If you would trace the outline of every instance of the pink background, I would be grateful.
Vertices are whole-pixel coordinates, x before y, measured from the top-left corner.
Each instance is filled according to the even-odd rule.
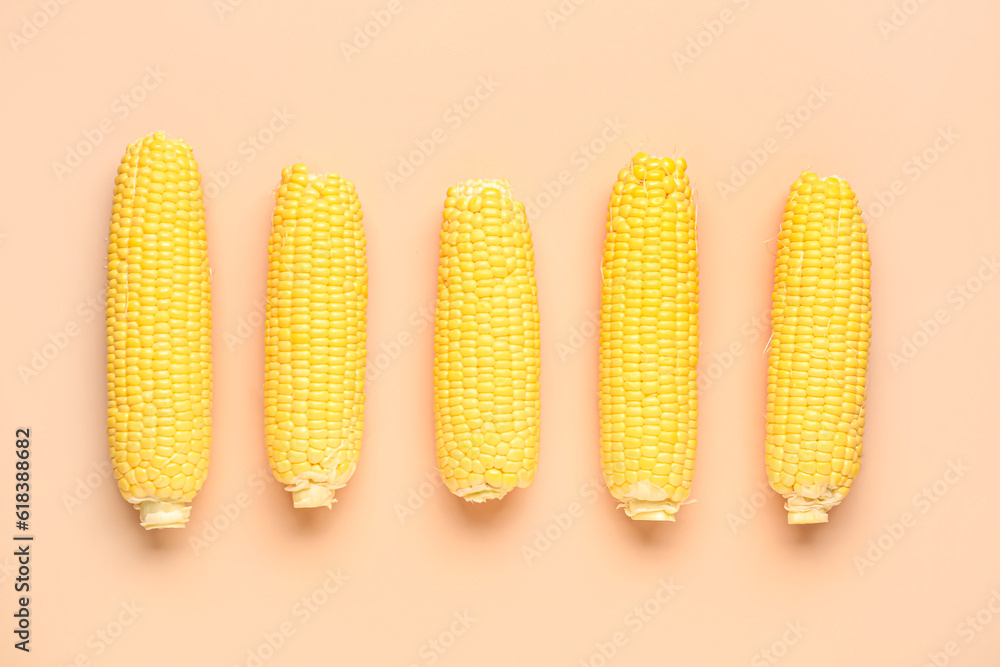
[[[993,202],[999,141],[995,2],[723,0],[716,2],[562,1],[566,20],[552,24],[560,2],[469,3],[398,0],[358,4],[246,1],[219,15],[223,0],[179,3],[72,2],[46,17],[36,0],[6,2],[0,84],[6,93],[0,174],[6,208],[0,227],[0,310],[6,315],[0,467],[0,537],[11,543],[14,428],[29,425],[33,436],[32,655],[12,650],[13,558],[0,555],[1,664],[71,665],[290,665],[735,665],[922,665],[931,658],[969,667],[995,665],[1000,652],[1000,597],[1000,528],[995,520],[1000,302],[1000,227]],[[215,436],[209,478],[183,531],[146,533],[107,475],[102,284],[115,167],[130,140],[160,128],[193,144],[206,187],[214,308]],[[605,210],[617,170],[638,150],[686,157],[697,196],[702,289],[701,440],[693,497],[672,526],[630,523],[604,490],[598,463],[596,308]],[[870,220],[874,317],[864,462],[854,490],[825,526],[789,527],[777,496],[765,488],[763,457],[766,345],[775,237],[788,186],[803,168],[850,179]],[[263,298],[273,189],[283,167],[298,160],[354,180],[366,214],[370,286],[367,421],[359,470],[332,511],[296,511],[267,468],[263,440]],[[470,507],[435,485],[429,316],[436,285],[437,236],[446,188],[465,178],[505,176],[532,213],[543,345],[541,460],[534,484],[498,504]],[[434,152],[392,189],[384,176],[433,135]],[[389,22],[356,54],[343,51],[374,13]],[[719,189],[741,167],[752,174],[732,193]],[[337,568],[348,578],[330,595],[322,587]],[[87,153],[64,170],[68,152]]]

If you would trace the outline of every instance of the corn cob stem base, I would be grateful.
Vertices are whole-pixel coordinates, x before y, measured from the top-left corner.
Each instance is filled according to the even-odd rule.
[[[294,508],[302,508],[331,507],[333,502],[336,502],[333,489],[319,485],[309,484],[304,488],[296,490],[292,490],[293,504]]]
[[[189,518],[190,507],[183,502],[161,500],[145,498],[146,499],[134,499],[130,500],[140,513],[140,525],[147,530],[169,528],[182,528]]]
[[[292,494],[294,508],[313,508],[322,507],[331,508],[336,499],[334,495],[336,490],[344,487],[352,475],[356,466],[352,465],[345,473],[336,477],[332,474],[326,475],[312,471],[303,472],[284,488]],[[336,465],[332,468],[336,470]]]
[[[494,499],[499,499],[505,496],[508,490],[501,488],[497,488],[486,485],[479,485],[479,486],[456,490],[457,495],[467,501],[479,503]]]
[[[669,503],[665,505],[663,503],[647,504],[641,504],[643,501],[634,501],[630,504],[626,502],[618,507],[625,509],[626,513],[631,519],[641,521],[660,521],[675,522],[674,514],[677,510],[677,505],[673,503]]]
[[[788,515],[788,524],[792,525],[801,524],[811,524],[824,523],[828,522],[828,512],[819,507],[814,509],[799,511],[790,511]]]
[[[618,507],[624,509],[627,515],[634,520],[653,521],[675,521],[674,515],[678,510],[680,503],[668,498],[668,494],[666,490],[646,480],[643,480],[633,485]]]
[[[785,508],[788,512],[787,524],[811,524],[828,522],[828,511],[840,503],[844,496],[843,494],[835,493],[826,487],[803,487],[799,492],[785,496]]]

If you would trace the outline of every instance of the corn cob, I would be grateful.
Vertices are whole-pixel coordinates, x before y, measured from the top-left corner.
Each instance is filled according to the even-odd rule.
[[[537,465],[539,441],[539,383],[540,361],[539,318],[531,236],[522,202],[514,200],[507,180],[484,180],[474,179],[448,189],[442,225],[438,289],[435,319],[435,404],[438,468],[450,492],[475,503],[502,497],[514,488],[530,485]]]
[[[338,175],[311,175],[304,163],[284,168],[276,199],[270,240],[266,311],[265,430],[269,461],[276,479],[286,485],[296,508],[331,507],[335,490],[343,487],[354,473],[359,457],[363,425],[366,346],[367,271],[361,207],[354,184]]]
[[[108,430],[114,474],[123,497],[139,509],[141,525],[147,529],[183,527],[189,516],[189,505],[205,480],[209,461],[211,384],[210,343],[211,326],[209,268],[200,175],[190,146],[181,140],[167,140],[161,131],[131,143],[121,161],[116,178],[107,257]]]
[[[845,498],[859,469],[862,446],[867,360],[870,336],[870,264],[866,227],[854,192],[845,180],[834,177],[821,179],[815,174],[804,171],[791,187],[782,222],[775,270],[768,380],[766,462],[770,486],[785,497],[789,524],[826,523],[829,510]]]
[[[638,152],[627,167],[619,172],[608,209],[602,271],[600,406],[602,468],[607,486],[631,519],[673,521],[679,506],[688,498],[693,478],[697,441],[698,281],[695,210],[684,159],[659,158]]]

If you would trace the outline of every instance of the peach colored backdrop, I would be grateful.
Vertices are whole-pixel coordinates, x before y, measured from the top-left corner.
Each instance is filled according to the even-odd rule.
[[[3,7],[2,223],[0,310],[5,314],[0,504],[0,606],[3,665],[612,665],[996,665],[1000,652],[1000,529],[996,519],[1000,227],[996,209],[998,7],[992,2],[724,0],[467,3],[402,0],[338,3],[209,0],[168,4],[13,0]],[[147,534],[107,477],[103,309],[104,255],[115,168],[127,143],[157,128],[190,141],[200,162],[206,191],[214,296],[215,435],[210,476],[185,530]],[[701,443],[693,498],[674,525],[631,524],[602,488],[598,463],[596,314],[604,214],[616,171],[638,150],[686,156],[698,196],[702,279]],[[787,188],[802,168],[845,176],[855,187],[870,221],[875,307],[865,457],[857,485],[827,526],[791,528],[763,473],[765,366],[773,245]],[[370,272],[368,405],[361,465],[333,511],[296,512],[266,467],[262,429],[263,299],[272,192],[282,167],[298,160],[354,179],[365,208]],[[430,315],[435,292],[439,219],[447,186],[477,176],[505,176],[532,213],[543,333],[542,451],[535,483],[497,505],[467,507],[434,483]],[[33,434],[32,654],[13,650],[13,433],[26,424]]]

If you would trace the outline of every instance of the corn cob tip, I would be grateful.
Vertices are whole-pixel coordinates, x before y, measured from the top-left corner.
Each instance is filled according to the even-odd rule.
[[[285,184],[294,182],[300,185],[311,185],[317,189],[320,194],[327,194],[338,191],[342,184],[343,190],[349,193],[356,193],[356,187],[353,182],[343,177],[338,172],[312,172],[305,163],[296,163],[282,169],[281,183]]]
[[[151,499],[140,499],[132,502],[140,512],[140,525],[147,530],[170,528],[183,528],[189,518],[190,507],[182,502]]]

